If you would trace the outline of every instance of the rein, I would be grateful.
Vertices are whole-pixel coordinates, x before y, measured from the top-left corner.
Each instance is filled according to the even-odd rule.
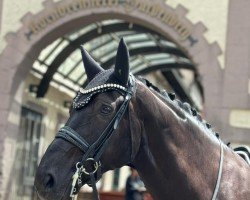
[[[217,197],[219,190],[221,180],[223,167],[224,153],[224,152],[221,140],[219,138],[220,146],[220,158],[219,169],[217,179],[215,188],[213,193],[212,200],[216,200],[217,198]]]
[[[105,92],[109,90],[116,90],[124,96],[124,100],[122,104],[115,115],[103,131],[98,139],[91,145],[75,131],[71,128],[69,126],[65,126],[59,130],[59,132],[56,138],[62,138],[80,148],[84,153],[81,161],[76,164],[76,170],[72,178],[72,188],[69,196],[73,199],[78,192],[78,190],[82,185],[82,175],[84,174],[90,178],[90,184],[88,183],[93,189],[94,199],[99,200],[98,192],[96,187],[96,183],[101,177],[101,166],[100,157],[104,152],[108,145],[111,137],[118,126],[124,114],[127,109],[133,93],[135,90],[135,77],[131,74],[129,79],[128,88],[115,84],[106,84],[87,90],[80,89],[80,92],[75,99],[73,103],[73,108],[79,109],[85,106],[89,102],[91,98],[94,94],[101,93]],[[80,94],[90,94],[83,102],[77,103],[76,104],[76,100],[80,98]]]

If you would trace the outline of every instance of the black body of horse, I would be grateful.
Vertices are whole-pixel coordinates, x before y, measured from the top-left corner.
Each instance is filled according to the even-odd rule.
[[[183,104],[166,94],[162,95],[153,88],[137,79],[136,84],[137,89],[132,98],[128,108],[117,129],[110,140],[109,144],[101,158],[103,172],[126,165],[133,165],[137,169],[147,188],[155,200],[208,200],[212,198],[217,180],[221,155],[219,141],[209,126],[202,122],[200,115],[187,104]],[[71,187],[71,178],[75,171],[75,164],[80,161],[83,153],[78,147],[58,137],[52,143],[47,150],[38,168],[35,181],[35,186],[41,199],[55,200],[68,199]],[[78,132],[90,145],[96,140],[118,110],[123,98],[116,90],[96,95],[83,109],[71,109],[69,119],[66,125]],[[250,200],[250,166],[230,148],[223,144],[224,156],[221,181],[217,199],[222,200]],[[115,70],[103,70],[87,53],[83,51],[83,59],[86,73],[90,82],[87,89],[106,83],[116,83],[127,86],[129,71],[129,61],[126,45],[121,41],[117,55]],[[82,182],[87,182],[88,178],[84,176]]]

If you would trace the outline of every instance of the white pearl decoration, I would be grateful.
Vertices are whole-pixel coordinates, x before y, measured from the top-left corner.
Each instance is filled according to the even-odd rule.
[[[80,88],[80,92],[83,94],[87,94],[101,89],[113,89],[117,88],[122,90],[125,91],[126,91],[126,88],[120,85],[116,84],[102,84],[104,85],[97,86],[93,88],[86,90],[82,88]]]
[[[97,86],[93,88],[86,90],[82,88],[80,88],[78,95],[76,97],[73,102],[73,108],[79,109],[83,107],[89,102],[92,95],[100,92],[104,92],[111,89],[116,90],[122,90],[126,92],[127,92],[127,89],[125,87],[118,84],[102,84],[104,85]],[[77,103],[78,98],[79,100],[80,94],[90,94],[90,96],[85,99],[81,102]]]

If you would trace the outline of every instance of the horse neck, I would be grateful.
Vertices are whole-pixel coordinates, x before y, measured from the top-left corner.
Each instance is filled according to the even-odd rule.
[[[135,165],[149,190],[156,199],[162,199],[163,195],[165,199],[202,199],[211,198],[216,181],[220,156],[220,149],[218,140],[202,125],[194,118],[182,110],[171,100],[163,101],[159,95],[152,91],[142,84],[138,84],[137,99],[139,118],[142,122],[142,130],[141,145],[139,151],[133,164]]]

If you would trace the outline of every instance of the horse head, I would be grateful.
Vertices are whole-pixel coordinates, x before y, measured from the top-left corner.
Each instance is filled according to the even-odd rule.
[[[82,87],[74,99],[70,111],[70,116],[64,127],[60,130],[56,137],[46,151],[38,167],[35,180],[35,186],[39,197],[43,199],[55,200],[62,199],[68,199],[78,192],[79,188],[86,183],[92,185],[90,174],[96,182],[101,176],[105,172],[122,166],[131,164],[139,147],[139,138],[135,134],[131,134],[131,132],[139,131],[140,127],[140,123],[135,117],[136,114],[131,103],[131,99],[135,91],[136,84],[134,78],[129,72],[129,54],[126,45],[122,39],[120,42],[117,53],[115,67],[114,69],[105,70],[81,47],[82,58],[89,83],[84,90]]]

